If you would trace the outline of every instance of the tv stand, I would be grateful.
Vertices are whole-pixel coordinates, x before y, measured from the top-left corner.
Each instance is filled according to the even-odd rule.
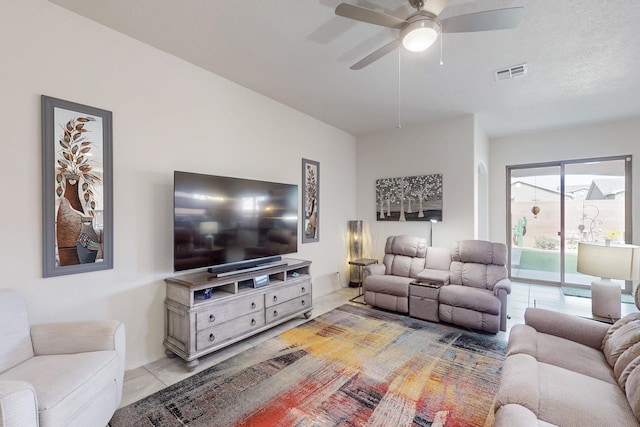
[[[165,279],[166,284],[165,315],[165,336],[164,343],[168,357],[179,356],[186,362],[187,369],[193,370],[199,365],[199,358],[301,315],[308,319],[311,315],[312,307],[312,285],[310,271],[310,261],[287,259],[270,264],[264,264],[256,268],[235,271],[223,276],[206,272],[193,273]],[[254,278],[267,275],[270,284],[254,289]]]

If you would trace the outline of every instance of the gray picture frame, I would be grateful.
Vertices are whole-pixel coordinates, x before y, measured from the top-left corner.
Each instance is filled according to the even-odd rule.
[[[113,268],[113,233],[112,115],[110,111],[42,95],[41,100],[42,152],[42,193],[43,277],[50,277],[104,270]]]
[[[320,178],[320,166],[319,162],[302,158],[302,215],[303,219],[302,223],[302,243],[310,243],[319,241],[320,220],[320,200],[319,196]]]

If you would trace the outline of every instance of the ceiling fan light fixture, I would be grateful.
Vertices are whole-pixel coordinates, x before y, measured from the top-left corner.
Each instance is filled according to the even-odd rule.
[[[440,33],[440,25],[432,19],[422,19],[410,23],[401,30],[401,37],[403,46],[408,50],[414,52],[419,52],[428,49],[437,39]]]

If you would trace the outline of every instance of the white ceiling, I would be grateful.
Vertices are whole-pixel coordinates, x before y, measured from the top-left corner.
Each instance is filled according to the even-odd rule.
[[[438,42],[426,52],[418,54],[402,51],[400,57],[396,51],[360,71],[349,70],[350,65],[397,37],[398,31],[350,20],[334,15],[334,9],[342,0],[49,0],[52,2],[206,69],[355,135],[387,130],[395,127],[440,120],[465,114],[476,114],[488,136],[493,137],[640,115],[640,0],[451,0],[441,17],[504,7],[524,6],[524,19],[516,29],[477,33],[445,34],[442,42],[444,65],[439,65],[440,48]],[[413,10],[406,0],[349,0],[353,3],[405,19]],[[495,83],[493,74],[496,69],[528,63],[528,76]]]

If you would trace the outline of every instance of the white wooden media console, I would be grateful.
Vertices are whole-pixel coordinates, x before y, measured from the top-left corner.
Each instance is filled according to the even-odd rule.
[[[165,336],[164,343],[168,357],[176,355],[185,360],[187,369],[192,370],[200,363],[198,358],[301,315],[310,318],[312,308],[312,284],[310,272],[310,261],[286,259],[276,265],[250,271],[240,271],[236,274],[220,277],[207,272],[192,273],[165,279],[166,285],[165,314]],[[270,283],[261,287],[254,287],[254,279],[268,277]]]

